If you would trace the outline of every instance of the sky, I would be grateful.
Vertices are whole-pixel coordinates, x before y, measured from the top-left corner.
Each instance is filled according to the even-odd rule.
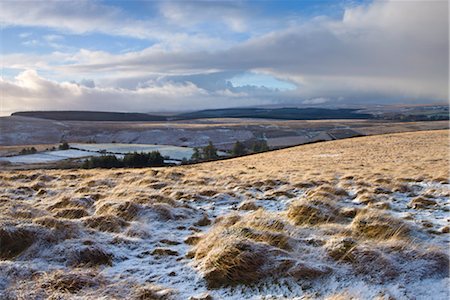
[[[448,101],[449,58],[448,1],[421,0],[397,1],[342,0],[252,1],[103,1],[97,0],[43,1],[0,0],[0,47],[1,63],[0,86],[0,115],[8,115],[14,111],[35,110],[83,110],[149,112],[169,112],[232,107],[267,106],[327,106],[336,107],[350,105],[441,103]]]

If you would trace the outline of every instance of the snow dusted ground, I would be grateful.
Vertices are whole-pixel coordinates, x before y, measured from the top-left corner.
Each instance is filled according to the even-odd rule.
[[[89,152],[78,150],[74,150],[73,149],[69,150],[49,151],[33,154],[21,155],[6,157],[0,157],[0,161],[7,161],[11,163],[23,163],[27,164],[42,163],[46,163],[59,161],[71,158],[82,158],[92,156],[97,156],[102,155],[99,153]]]
[[[413,135],[397,135],[318,144],[227,161],[172,168],[129,170],[41,171],[0,172],[1,241],[13,244],[8,235],[22,242],[8,252],[0,249],[0,299],[145,299],[140,292],[144,289],[155,299],[187,299],[206,294],[217,299],[448,299],[449,189],[446,166],[447,132]],[[268,222],[279,219],[285,224],[280,234],[285,234],[290,247],[279,249],[262,241],[252,241],[250,236],[243,239],[270,250],[267,259],[284,260],[288,259],[307,267],[298,277],[289,271],[268,273],[251,283],[210,286],[204,261],[222,253],[213,251],[205,259],[198,255],[198,247],[216,236],[211,234],[217,231],[224,248],[228,247],[230,235],[237,225],[223,225],[223,218],[239,218],[250,231],[260,228],[250,222],[260,213]],[[368,212],[374,215],[385,214],[393,217],[380,225],[388,227],[398,222],[411,230],[403,237],[373,238],[356,235],[357,217]],[[322,223],[297,224],[290,214],[292,206],[317,201],[317,210],[325,209],[336,219]],[[344,238],[356,240],[358,250],[370,259],[359,263],[357,253],[354,261],[334,260],[328,251],[330,242]],[[333,212],[319,203],[330,203],[340,212]],[[11,251],[22,250],[11,257]],[[77,278],[69,282],[65,276]],[[406,147],[411,152],[401,152]]]
[[[21,155],[5,157],[0,157],[0,161],[6,161],[12,163],[34,164],[39,163],[47,163],[61,161],[67,159],[83,158],[93,156],[98,156],[102,155],[101,151],[105,151],[110,154],[116,154],[117,157],[121,158],[124,154],[134,152],[145,152],[158,151],[165,157],[169,157],[168,162],[174,162],[179,163],[183,158],[190,159],[193,153],[193,148],[172,146],[168,145],[135,144],[120,144],[112,143],[110,144],[71,144],[70,146],[75,149],[53,151],[49,151],[33,154]],[[224,152],[219,151],[218,155],[223,156],[228,155]]]

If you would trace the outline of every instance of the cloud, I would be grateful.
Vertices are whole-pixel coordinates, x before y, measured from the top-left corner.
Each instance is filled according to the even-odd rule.
[[[217,38],[217,32],[207,32],[203,29],[193,30],[186,32],[186,26],[190,24],[195,25],[195,23],[186,23],[191,17],[193,5],[200,5],[195,2],[184,2],[169,4],[164,1],[158,6],[158,1],[153,5],[149,2],[140,3],[142,10],[148,10],[149,15],[160,8],[161,12],[154,17],[136,19],[117,6],[103,4],[98,1],[83,0],[73,1],[60,1],[54,0],[33,2],[33,5],[26,5],[21,1],[6,0],[2,2],[2,8],[0,12],[0,28],[12,27],[16,26],[48,28],[62,33],[75,34],[85,34],[100,33],[108,35],[147,40],[154,42],[159,49],[202,49],[206,47],[213,49],[231,45],[233,41],[224,37]],[[234,19],[229,15],[220,19],[226,19],[230,26],[239,27],[243,21],[239,19]],[[183,14],[179,16],[185,24],[177,22],[175,12],[176,10]],[[219,3],[211,2],[211,13]],[[194,17],[201,20],[203,14],[198,14]],[[208,21],[216,21],[213,15]],[[52,38],[56,35],[46,36]]]
[[[318,18],[293,24],[240,41],[227,42],[220,36],[213,39],[206,30],[202,32],[198,24],[210,24],[213,17],[232,30],[233,25],[225,20],[230,16],[242,21],[242,30],[249,26],[247,16],[240,11],[248,8],[230,3],[206,3],[212,12],[220,12],[195,19],[197,3],[163,2],[160,7],[166,26],[160,34],[165,40],[143,50],[117,54],[101,51],[82,49],[74,53],[55,52],[44,55],[31,55],[11,54],[2,56],[5,68],[42,70],[60,81],[81,80],[88,77],[95,80],[95,86],[69,89],[67,85],[52,80],[52,94],[64,94],[70,107],[102,107],[84,100],[105,99],[107,94],[112,105],[105,108],[127,109],[120,104],[122,100],[136,98],[136,105],[128,108],[150,110],[154,107],[178,110],[183,107],[193,109],[240,106],[274,103],[285,105],[317,104],[318,99],[330,99],[325,103],[353,103],[428,102],[448,100],[448,3],[444,1],[376,1],[366,5],[353,6],[346,9],[341,20]],[[96,2],[81,2],[60,26],[77,32],[89,32],[95,25],[102,31],[118,29],[119,34],[127,34],[130,29],[140,33],[144,22],[124,18],[120,23],[113,18],[123,17],[120,10],[109,10]],[[294,90],[280,91],[247,85],[236,87],[229,83],[230,78],[250,72],[270,76],[278,80],[293,83],[298,87]],[[19,23],[37,23],[49,9],[34,8]],[[79,17],[83,23],[100,8],[106,9],[101,18],[75,28]],[[59,10],[70,8],[55,2],[52,15],[65,15]],[[179,23],[184,21],[193,32],[179,30]],[[55,26],[59,19],[48,18],[43,24]],[[17,79],[1,83],[13,85],[12,90],[17,88]],[[90,8],[87,15],[80,13],[80,6]],[[35,99],[44,102],[46,107],[52,107],[46,98]],[[170,96],[162,91],[176,91],[180,94]],[[31,81],[46,80],[38,76]],[[22,91],[28,87],[18,84]],[[185,93],[188,88],[196,93]],[[152,99],[161,99],[165,102],[156,102]],[[148,92],[148,102],[143,99]],[[72,97],[69,92],[79,93]],[[99,100],[103,105],[107,100]],[[11,14],[9,7],[6,14]]]
[[[322,98],[317,98],[307,99],[302,101],[302,104],[313,104],[313,105],[326,103],[330,101],[330,99],[328,98],[320,97]]]

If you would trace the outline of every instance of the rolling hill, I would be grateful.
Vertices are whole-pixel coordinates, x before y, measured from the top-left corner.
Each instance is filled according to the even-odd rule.
[[[448,299],[449,259],[448,255],[449,227],[448,129],[354,138],[306,145],[234,159],[171,168],[95,170],[66,170],[0,171],[0,298],[38,299],[59,298],[95,299],[104,298],[149,299],[293,299]]]

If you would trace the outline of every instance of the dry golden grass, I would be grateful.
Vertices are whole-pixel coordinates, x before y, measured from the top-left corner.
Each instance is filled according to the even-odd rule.
[[[411,261],[421,261],[423,274],[411,272],[411,280],[420,280],[429,276],[447,277],[448,257],[442,249],[430,250],[421,237],[446,233],[429,233],[430,229],[410,225],[409,221],[414,221],[414,213],[406,221],[392,215],[393,194],[400,193],[414,199],[408,209],[419,211],[440,209],[436,197],[448,197],[449,193],[441,183],[448,182],[449,148],[448,130],[365,137],[320,143],[228,160],[168,168],[100,170],[66,170],[0,171],[0,216],[2,220],[0,231],[0,259],[7,261],[26,261],[40,255],[45,260],[54,259],[45,250],[67,241],[69,246],[77,245],[76,249],[59,247],[56,258],[68,268],[67,274],[57,273],[36,280],[46,286],[44,295],[81,294],[88,290],[101,290],[104,283],[109,289],[114,285],[96,277],[100,269],[112,267],[122,259],[110,253],[108,247],[119,244],[128,245],[132,250],[140,240],[147,248],[144,254],[160,260],[173,258],[178,264],[192,263],[210,287],[255,283],[271,277],[291,277],[300,282],[333,275],[338,268],[345,266],[352,275],[380,282],[401,278],[401,267]],[[137,287],[129,297],[140,299],[178,299],[175,291],[149,284]],[[153,230],[146,227],[153,220],[171,225],[182,233],[179,240],[166,239],[152,239]],[[235,213],[225,215],[221,213],[213,214],[205,208],[197,208],[196,204],[226,203],[234,200]],[[36,279],[25,277],[10,286],[22,292]],[[260,208],[266,201],[277,205],[283,200],[290,203],[271,212]],[[338,293],[328,299],[360,299],[348,293]],[[171,246],[189,247],[191,260],[184,258],[185,253]],[[430,188],[417,187],[417,182],[438,183]],[[95,236],[103,238],[89,242],[86,238]],[[78,270],[89,270],[94,276]],[[91,295],[85,299],[96,299]]]
[[[363,210],[357,214],[353,221],[351,225],[353,231],[356,236],[377,239],[401,238],[405,238],[409,236],[410,230],[409,226],[404,222],[389,215],[375,210]]]

